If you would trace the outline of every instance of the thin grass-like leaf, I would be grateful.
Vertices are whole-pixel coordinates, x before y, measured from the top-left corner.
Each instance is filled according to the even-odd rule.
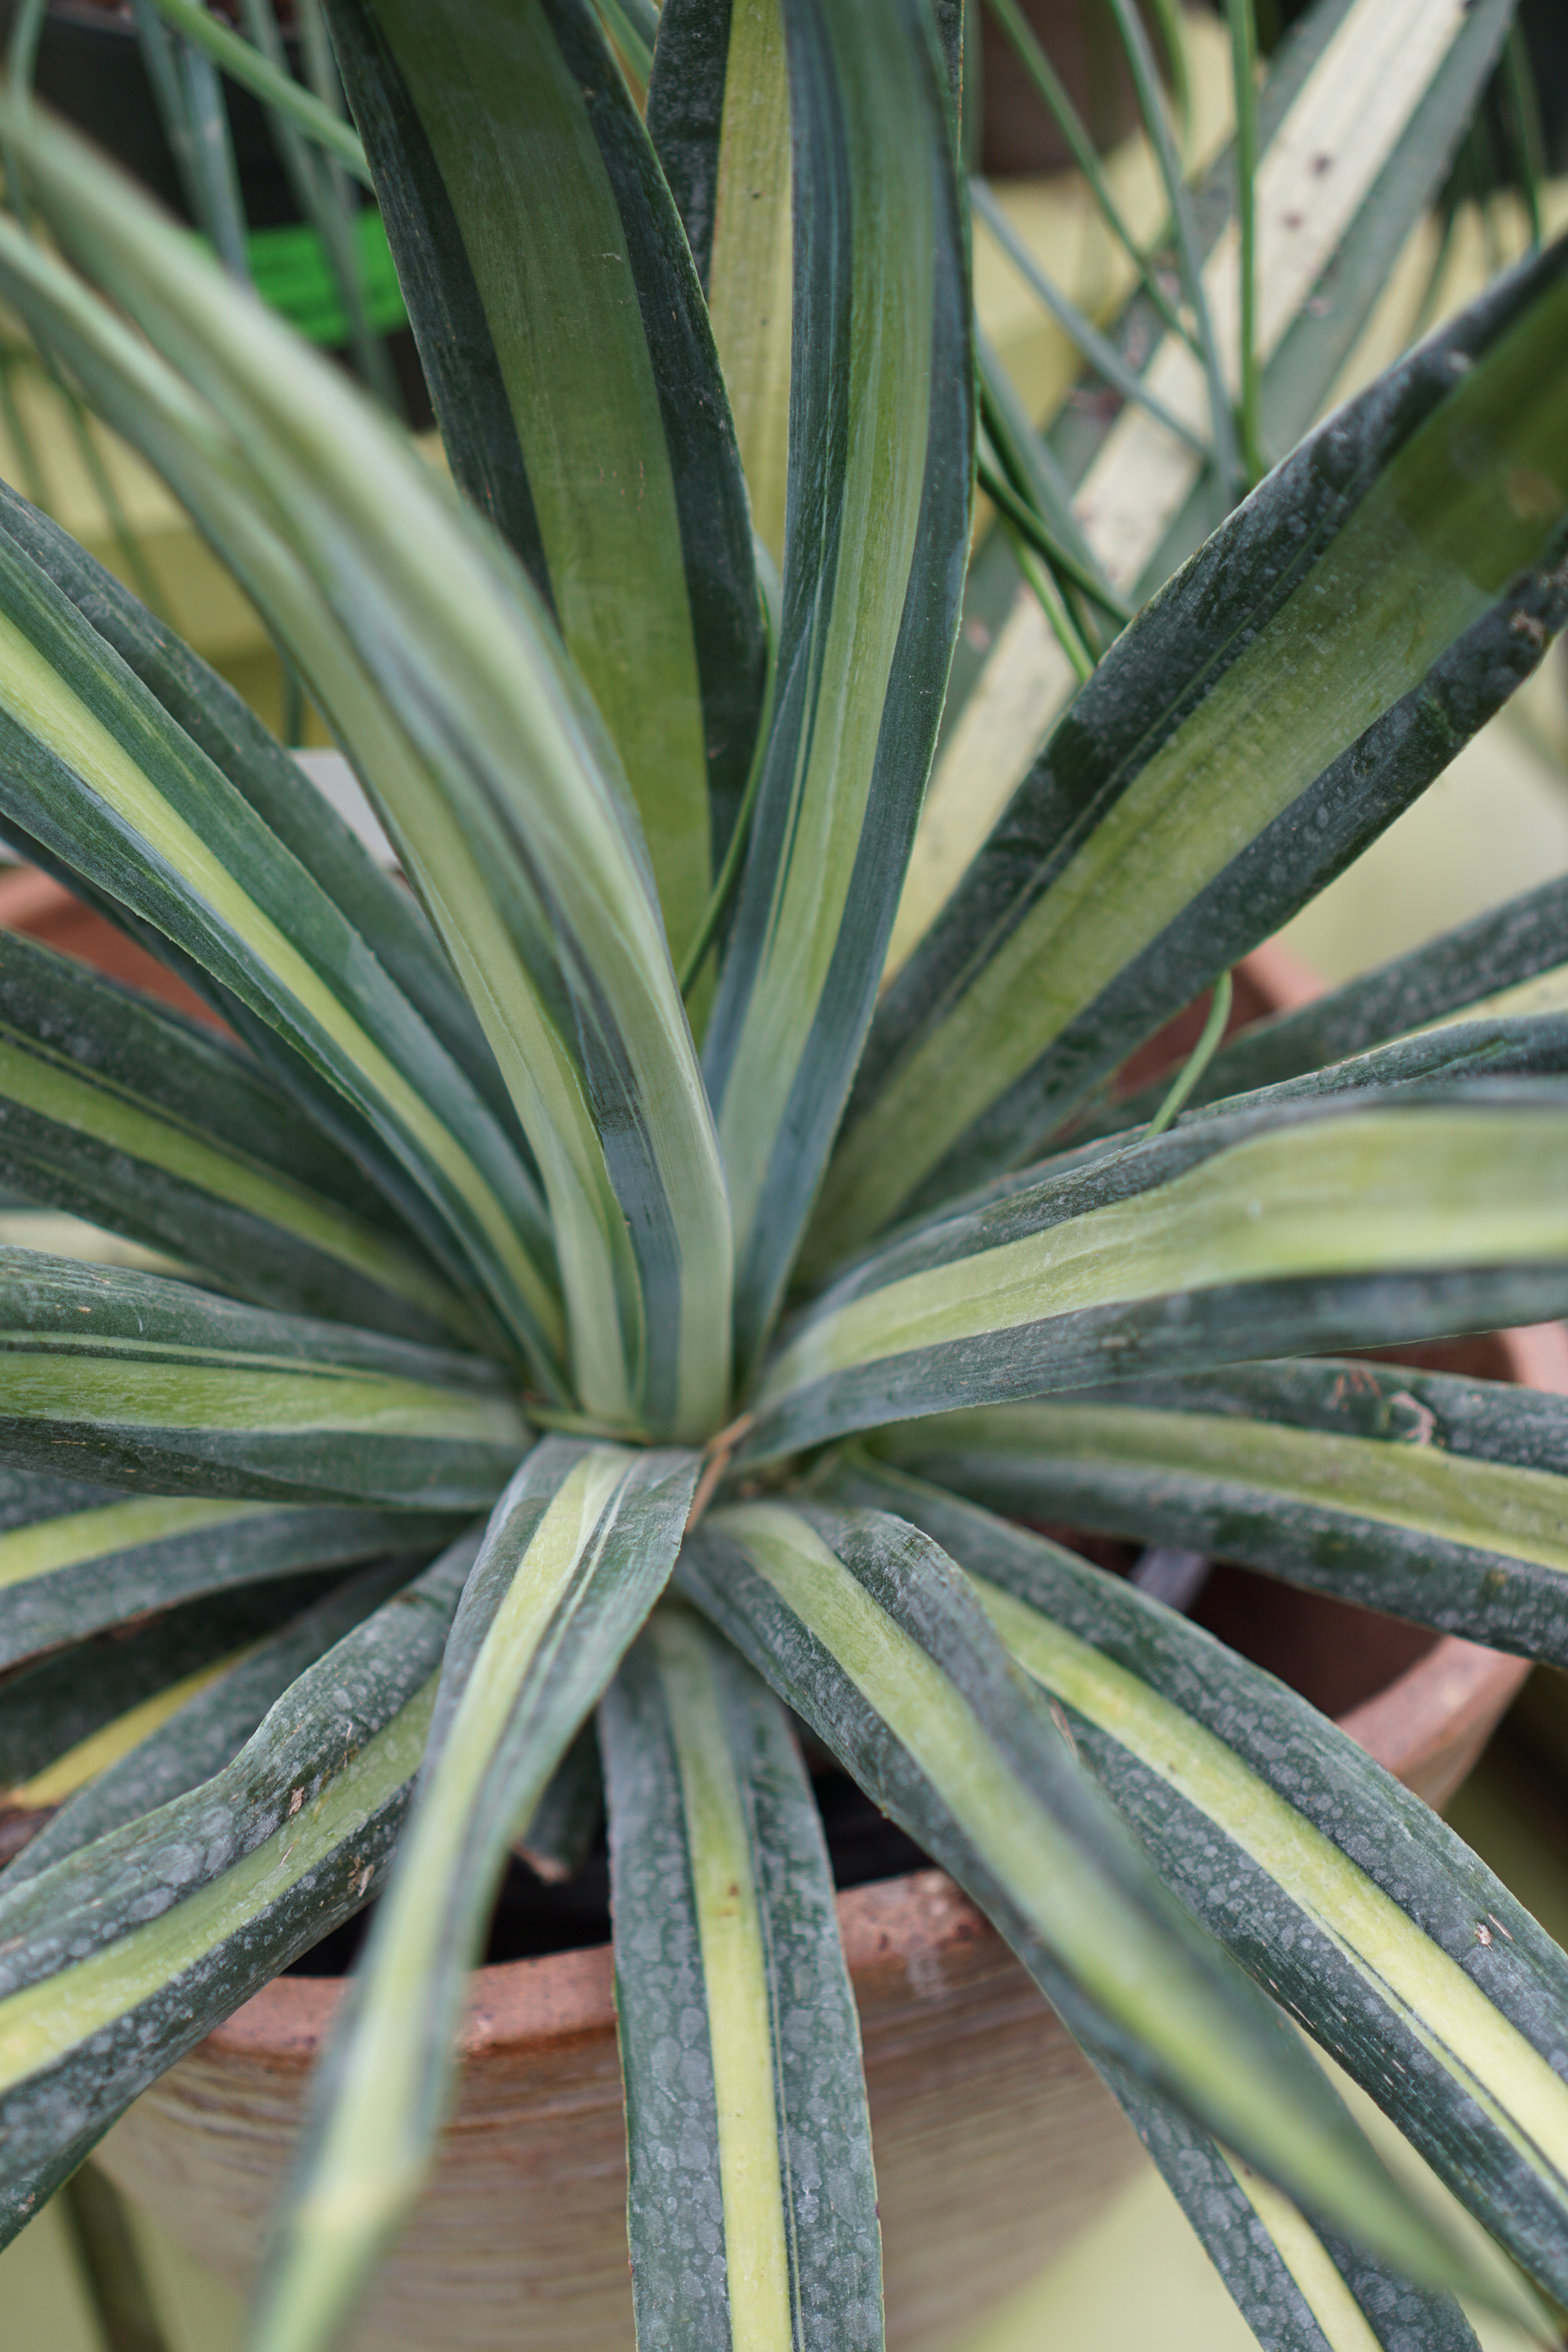
[[[154,0],[160,14],[190,41],[205,51],[226,75],[323,149],[367,187],[373,184],[363,151],[350,127],[313,93],[274,65],[198,0]]]
[[[858,2019],[838,1936],[823,1824],[779,1702],[692,1612],[661,1605],[600,1707],[608,1782],[617,2016],[627,2103],[630,2242],[638,2345],[722,2352],[742,2344],[792,2345],[799,2352],[879,2352],[882,2340],[879,2237]],[[669,2065],[670,2021],[681,2019],[681,2063]]]

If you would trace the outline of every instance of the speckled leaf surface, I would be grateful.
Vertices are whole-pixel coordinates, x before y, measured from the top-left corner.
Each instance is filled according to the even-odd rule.
[[[882,2340],[879,2231],[858,2020],[838,1937],[822,1821],[781,1706],[761,1682],[691,1612],[665,1605],[635,1646],[600,1708],[608,1783],[617,2017],[627,2104],[630,2239],[638,2344],[643,2352],[724,2352],[755,2343],[801,2352],[876,2352]]]

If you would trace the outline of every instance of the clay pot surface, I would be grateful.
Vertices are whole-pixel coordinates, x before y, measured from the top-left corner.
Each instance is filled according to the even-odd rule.
[[[1142,2160],[1121,2114],[997,1934],[940,1870],[925,1871],[841,1893],[837,1914],[860,2013],[879,2178],[889,2340],[894,2352],[940,2352],[1065,2248]],[[358,2352],[518,2347],[537,2352],[632,2352],[634,2339],[625,2222],[625,2147],[609,1948],[601,1946],[479,1969],[471,1980],[455,2109],[422,2202],[392,2251],[348,2342]],[[289,1976],[277,1979],[142,2095],[99,2149],[104,2168],[170,2235],[238,2288],[248,2283],[300,2131],[311,2069],[343,1991],[340,1979]],[[1217,1627],[1263,1663],[1279,1665],[1376,1759],[1434,1805],[1463,1780],[1529,1669],[1527,1663],[1239,1571],[1218,1571]],[[39,875],[0,878],[0,919],[145,984],[150,959],[127,968],[121,937]],[[1454,1368],[1568,1392],[1568,1335],[1556,1324],[1446,1347]],[[1281,950],[1262,949],[1237,970],[1239,1016],[1304,1002],[1319,984]],[[1174,1024],[1151,1051],[1149,1076],[1201,1025],[1201,1012]],[[1359,1681],[1335,1694],[1351,1659]]]

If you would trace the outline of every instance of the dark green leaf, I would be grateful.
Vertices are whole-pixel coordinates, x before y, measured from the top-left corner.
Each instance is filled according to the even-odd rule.
[[[692,259],[650,144],[585,0],[454,0],[437,12],[400,0],[332,0],[331,12],[353,101],[373,161],[416,338],[457,478],[526,562],[616,743],[640,811],[670,940],[679,956],[696,929],[741,802],[761,715],[767,653],[746,501],[724,390]]]
[[[0,1897],[0,2119],[5,2123],[0,2195],[18,2227],[37,2182],[58,2179],[58,2151],[95,2136],[154,2077],[300,1953],[363,1904],[397,1835],[425,1743],[443,1641],[479,1538],[467,1537],[412,1586],[374,1613],[300,1678],[226,1769],[157,1811],[123,1826]]]
[[[287,1502],[367,1504],[421,1512],[467,1512],[488,1506],[526,1448],[530,1435],[499,1370],[482,1360],[337,1326],[253,1309],[174,1281],[7,1248],[0,1251],[0,1348],[6,1368],[0,1404],[0,1458],[34,1470],[105,1481],[158,1495],[231,1496]]]
[[[1191,1108],[1285,1082],[1445,1019],[1503,1016],[1556,1010],[1568,996],[1568,879],[1557,879],[1508,901],[1305,1005],[1255,1024],[1224,1045],[1198,1083]],[[1158,1107],[1163,1080],[1084,1122],[1087,1132],[1107,1132],[1140,1123]]]
[[[336,1191],[364,1192],[356,1170],[300,1117],[298,1108],[254,1063],[193,1023],[32,942],[8,935],[0,941],[0,1180],[16,1192],[173,1255],[225,1289],[265,1306],[330,1318],[426,1340],[483,1338],[472,1303],[450,1288],[422,1253],[388,1231],[384,1214],[371,1219],[321,1191],[312,1177],[342,1178]]]
[[[434,1549],[458,1531],[450,1517],[405,1511],[302,1507],[87,1490],[90,1499],[62,1498],[59,1480],[18,1470],[0,1470],[0,1668],[128,1620],[220,1589],[292,1573],[295,1570],[339,1568],[390,1550]]]
[[[552,1775],[668,1578],[701,1465],[694,1453],[640,1451],[548,1438],[526,1461],[494,1511],[452,1627],[411,1820],[315,2090],[314,2110],[262,2290],[256,2352],[312,2352],[333,2338],[379,2246],[417,2192],[448,2095],[463,1993],[513,1835],[530,1820]]]
[[[967,260],[951,141],[943,62],[926,0],[867,0],[851,11],[785,0],[796,229],[788,515],[774,711],[737,910],[703,1058],[724,1151],[736,1234],[738,1356],[749,1362],[772,1321],[866,1033],[934,743],[956,630],[968,532],[974,416]]]
[[[1442,1821],[1318,1711],[1188,1621],[1068,1552],[909,1478],[853,1471],[842,1481],[845,1500],[900,1509],[966,1563],[986,1608],[1015,1655],[1064,1708],[1079,1752],[1112,1796],[1179,1899],[1364,2088],[1520,2263],[1561,2302],[1568,2281],[1568,2081],[1563,2080],[1561,2022],[1568,1999],[1568,1958]],[[1368,2242],[1351,2213],[1303,2198],[1312,2216]]]
[[[782,1707],[733,1654],[689,1611],[661,1606],[625,1663],[600,1709],[608,1782],[617,2016],[627,2110],[630,2239],[637,2340],[644,2352],[728,2352],[742,2345],[793,2346],[796,2352],[879,2352],[882,2340],[879,2231],[857,2013],[839,1939],[822,1822]],[[679,2020],[679,2062],[671,2063],[671,2027]]]
[[[1186,1548],[1245,1563],[1352,1601],[1523,1654],[1568,1663],[1568,1400],[1525,1388],[1363,1361],[1304,1361],[1244,1365],[1180,1381],[1132,1381],[1099,1394],[944,1416],[882,1433],[872,1442],[878,1454],[1005,1514]]]
[[[1114,1149],[1103,1144],[981,1194],[869,1255],[789,1328],[760,1386],[742,1458],[765,1459],[883,1422],[1247,1358],[1372,1345],[1539,1319],[1568,1309],[1568,1222],[1559,1177],[1568,1139],[1568,1089],[1551,1080],[1483,1080],[1280,1104],[1268,1111],[1197,1118],[1152,1141]]]
[[[405,1557],[373,1566],[342,1582],[174,1710],[155,1729],[72,1795],[8,1865],[2,1885],[6,1893],[67,1855],[197,1787],[225,1767],[304,1671],[409,1579],[417,1561]]]
[[[1068,1740],[1021,1681],[946,1554],[911,1526],[879,1511],[764,1502],[715,1511],[686,1544],[677,1578],[879,1803],[984,1906],[1078,2038],[1167,2095],[1319,2211],[1431,2282],[1458,2284],[1461,2268],[1373,2156],[1309,2058],[1280,2037],[1271,2011],[1170,1895],[1080,1769]]]
[[[1493,289],[1451,327],[1340,412],[1277,470],[1121,638],[1056,732],[934,928],[893,983],[874,1027],[820,1213],[809,1263],[821,1267],[905,1211],[928,1207],[1030,1155],[1131,1049],[1302,904],[1420,793],[1536,664],[1568,610],[1561,549],[1568,506],[1568,241]]]

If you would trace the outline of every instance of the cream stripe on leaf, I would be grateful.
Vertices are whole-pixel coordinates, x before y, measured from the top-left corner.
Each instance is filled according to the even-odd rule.
[[[84,1476],[160,1495],[226,1496],[277,1502],[367,1504],[428,1514],[483,1509],[502,1486],[528,1442],[528,1430],[498,1368],[481,1360],[331,1324],[253,1309],[176,1281],[7,1248],[0,1251],[0,1441],[11,1464],[57,1473],[63,1455]]]
[[[1200,1076],[1188,1100],[1189,1110],[1305,1076],[1436,1024],[1544,1013],[1568,1008],[1568,878],[1558,878],[1499,906],[1303,1006],[1251,1024],[1222,1045]],[[1098,1108],[1073,1128],[1074,1139],[1137,1126],[1158,1110],[1169,1079],[1129,1094],[1109,1108]]]
[[[778,570],[784,564],[792,352],[792,166],[789,88],[782,0],[663,0],[647,98],[647,129],[679,209],[703,289],[728,392],[756,532]]]
[[[253,2342],[257,2352],[311,2352],[333,2340],[378,2249],[416,2195],[447,2100],[463,1992],[512,1840],[530,1822],[547,1784],[669,1576],[695,1488],[700,1458],[688,1452],[628,1450],[550,1438],[529,1457],[494,1510],[448,1641],[420,1789],[354,1984],[317,2079],[312,2118],[264,2281]]]
[[[355,1149],[373,1137],[378,1180],[460,1278],[479,1285],[542,1379],[556,1378],[562,1328],[538,1195],[510,1137],[310,870],[167,712],[37,562],[7,534],[0,542],[0,806],[60,867],[151,925],[250,1014],[247,1039],[265,1056],[274,1034],[286,1045],[274,1066],[286,1085],[300,1055],[324,1085],[327,1126],[334,1096],[354,1115],[344,1131]],[[320,1087],[310,1104],[323,1115]]]
[[[79,2157],[81,2134],[98,2137],[148,2082],[367,1897],[398,1832],[425,1745],[443,1643],[479,1541],[471,1535],[342,1639],[292,1685],[229,1766],[199,1786],[8,1891],[0,1885],[0,2238],[12,2236]]]
[[[373,857],[320,791],[301,788],[300,765],[230,686],[152,614],[75,540],[37,509],[0,484],[0,529],[54,581],[189,738],[223,772],[293,856],[312,875],[494,1114],[509,1124],[514,1115],[483,1033],[423,914],[407,890]]]
[[[31,114],[16,125],[37,198],[58,232],[195,385],[199,431],[172,448],[168,385],[116,336],[103,303],[8,237],[0,278],[50,335],[62,317],[111,390],[106,404],[209,526],[356,762],[495,1051],[535,1157],[553,1223],[575,1392],[596,1417],[679,1436],[710,1434],[727,1409],[731,1255],[728,1207],[716,1136],[663,931],[639,829],[616,751],[521,567],[347,382],[226,280],[214,264],[60,126]]]
[[[1231,2158],[1169,2104],[1157,2101],[1115,2069],[1106,2069],[1108,2080],[1257,2339],[1273,2352],[1481,2352],[1473,2329],[1453,2295],[1423,2290],[1331,2232],[1319,2232],[1302,2213],[1259,2175]]]
[[[200,1687],[191,1689],[137,1740],[126,1742],[90,1776],[65,1794],[58,1810],[8,1864],[0,1888],[9,1892],[61,1859],[194,1789],[226,1766],[301,1673],[410,1579],[424,1555],[381,1560],[340,1582],[226,1664],[199,1675]]]
[[[940,1416],[879,1433],[869,1441],[877,1454],[1005,1515],[1197,1549],[1529,1657],[1568,1664],[1568,1401],[1527,1388],[1359,1361],[1308,1360],[1236,1367],[1176,1381],[1131,1381],[1107,1391]]]
[[[608,1790],[617,2014],[627,2112],[630,2239],[638,2344],[645,2352],[879,2352],[882,2336],[879,2231],[857,2014],[838,1935],[822,1822],[782,1708],[737,1656],[689,1610],[662,1605],[628,1656],[599,1710]],[[668,2035],[675,2017],[695,2021],[671,2065]]]
[[[28,940],[0,942],[0,1180],[26,1195],[174,1254],[223,1287],[266,1305],[430,1339],[475,1337],[475,1306],[454,1291],[411,1241],[390,1231],[384,1203],[377,1215],[331,1198],[289,1164],[334,1172],[339,1155],[300,1118],[297,1106],[258,1068],[217,1039],[203,1039],[193,1024]],[[353,1192],[366,1191],[352,1163],[342,1163]]]
[[[867,0],[852,10],[781,0],[789,75],[795,236],[788,513],[773,716],[744,870],[703,1055],[728,1171],[736,1235],[738,1357],[749,1364],[773,1317],[864,1039],[936,735],[957,625],[969,528],[974,421],[967,254],[952,158],[943,61],[927,0]]]
[[[1057,1171],[994,1188],[868,1257],[788,1328],[760,1387],[747,1458],[763,1459],[879,1423],[1098,1383],[1109,1377],[1531,1322],[1568,1307],[1568,1217],[1559,1177],[1568,1142],[1568,1088],[1552,1080],[1480,1080],[1402,1092],[1325,1097],[1247,1116],[1204,1117],[1152,1141],[1066,1156]]]
[[[331,0],[338,53],[387,210],[389,233],[455,476],[527,564],[615,740],[641,816],[666,924],[678,963],[696,931],[740,805],[762,713],[767,651],[744,489],[713,339],[675,206],[617,68],[584,0],[462,0],[436,15],[401,0]]]
[[[1281,2040],[1268,2005],[1173,1898],[1079,1767],[1066,1738],[1018,1675],[950,1559],[927,1537],[883,1512],[774,1503],[742,1504],[711,1512],[684,1548],[677,1580],[865,1789],[988,1913],[1079,2040],[1173,2099],[1302,2200],[1429,2285],[1474,2285],[1467,2265],[1406,2198],[1347,2118],[1309,2054]]]
[[[1568,2001],[1568,1958],[1460,1839],[1314,1708],[1185,1620],[1059,1549],[921,1483],[888,1472],[848,1471],[845,1497],[901,1512],[964,1562],[994,1622],[1016,1658],[1066,1711],[1081,1754],[1131,1823],[1180,1900],[1367,2091],[1518,2263],[1561,2302],[1568,2282],[1568,2099],[1560,2023]],[[1302,2200],[1318,2221],[1354,2226],[1310,2196]]]
[[[154,1610],[222,1589],[309,1569],[341,1567],[392,1550],[431,1549],[458,1532],[454,1517],[420,1512],[295,1507],[195,1497],[108,1495],[100,1502],[61,1509],[58,1480],[15,1469],[0,1472],[0,1668]]]
[[[1299,907],[1424,788],[1537,662],[1568,612],[1562,550],[1568,509],[1568,409],[1560,394],[1568,352],[1568,242],[1496,286],[1451,327],[1330,420],[1261,486],[1122,635],[1058,729],[931,932],[899,974],[874,1024],[819,1210],[808,1262],[819,1269],[886,1225],[1027,1159],[1133,1047]]]

